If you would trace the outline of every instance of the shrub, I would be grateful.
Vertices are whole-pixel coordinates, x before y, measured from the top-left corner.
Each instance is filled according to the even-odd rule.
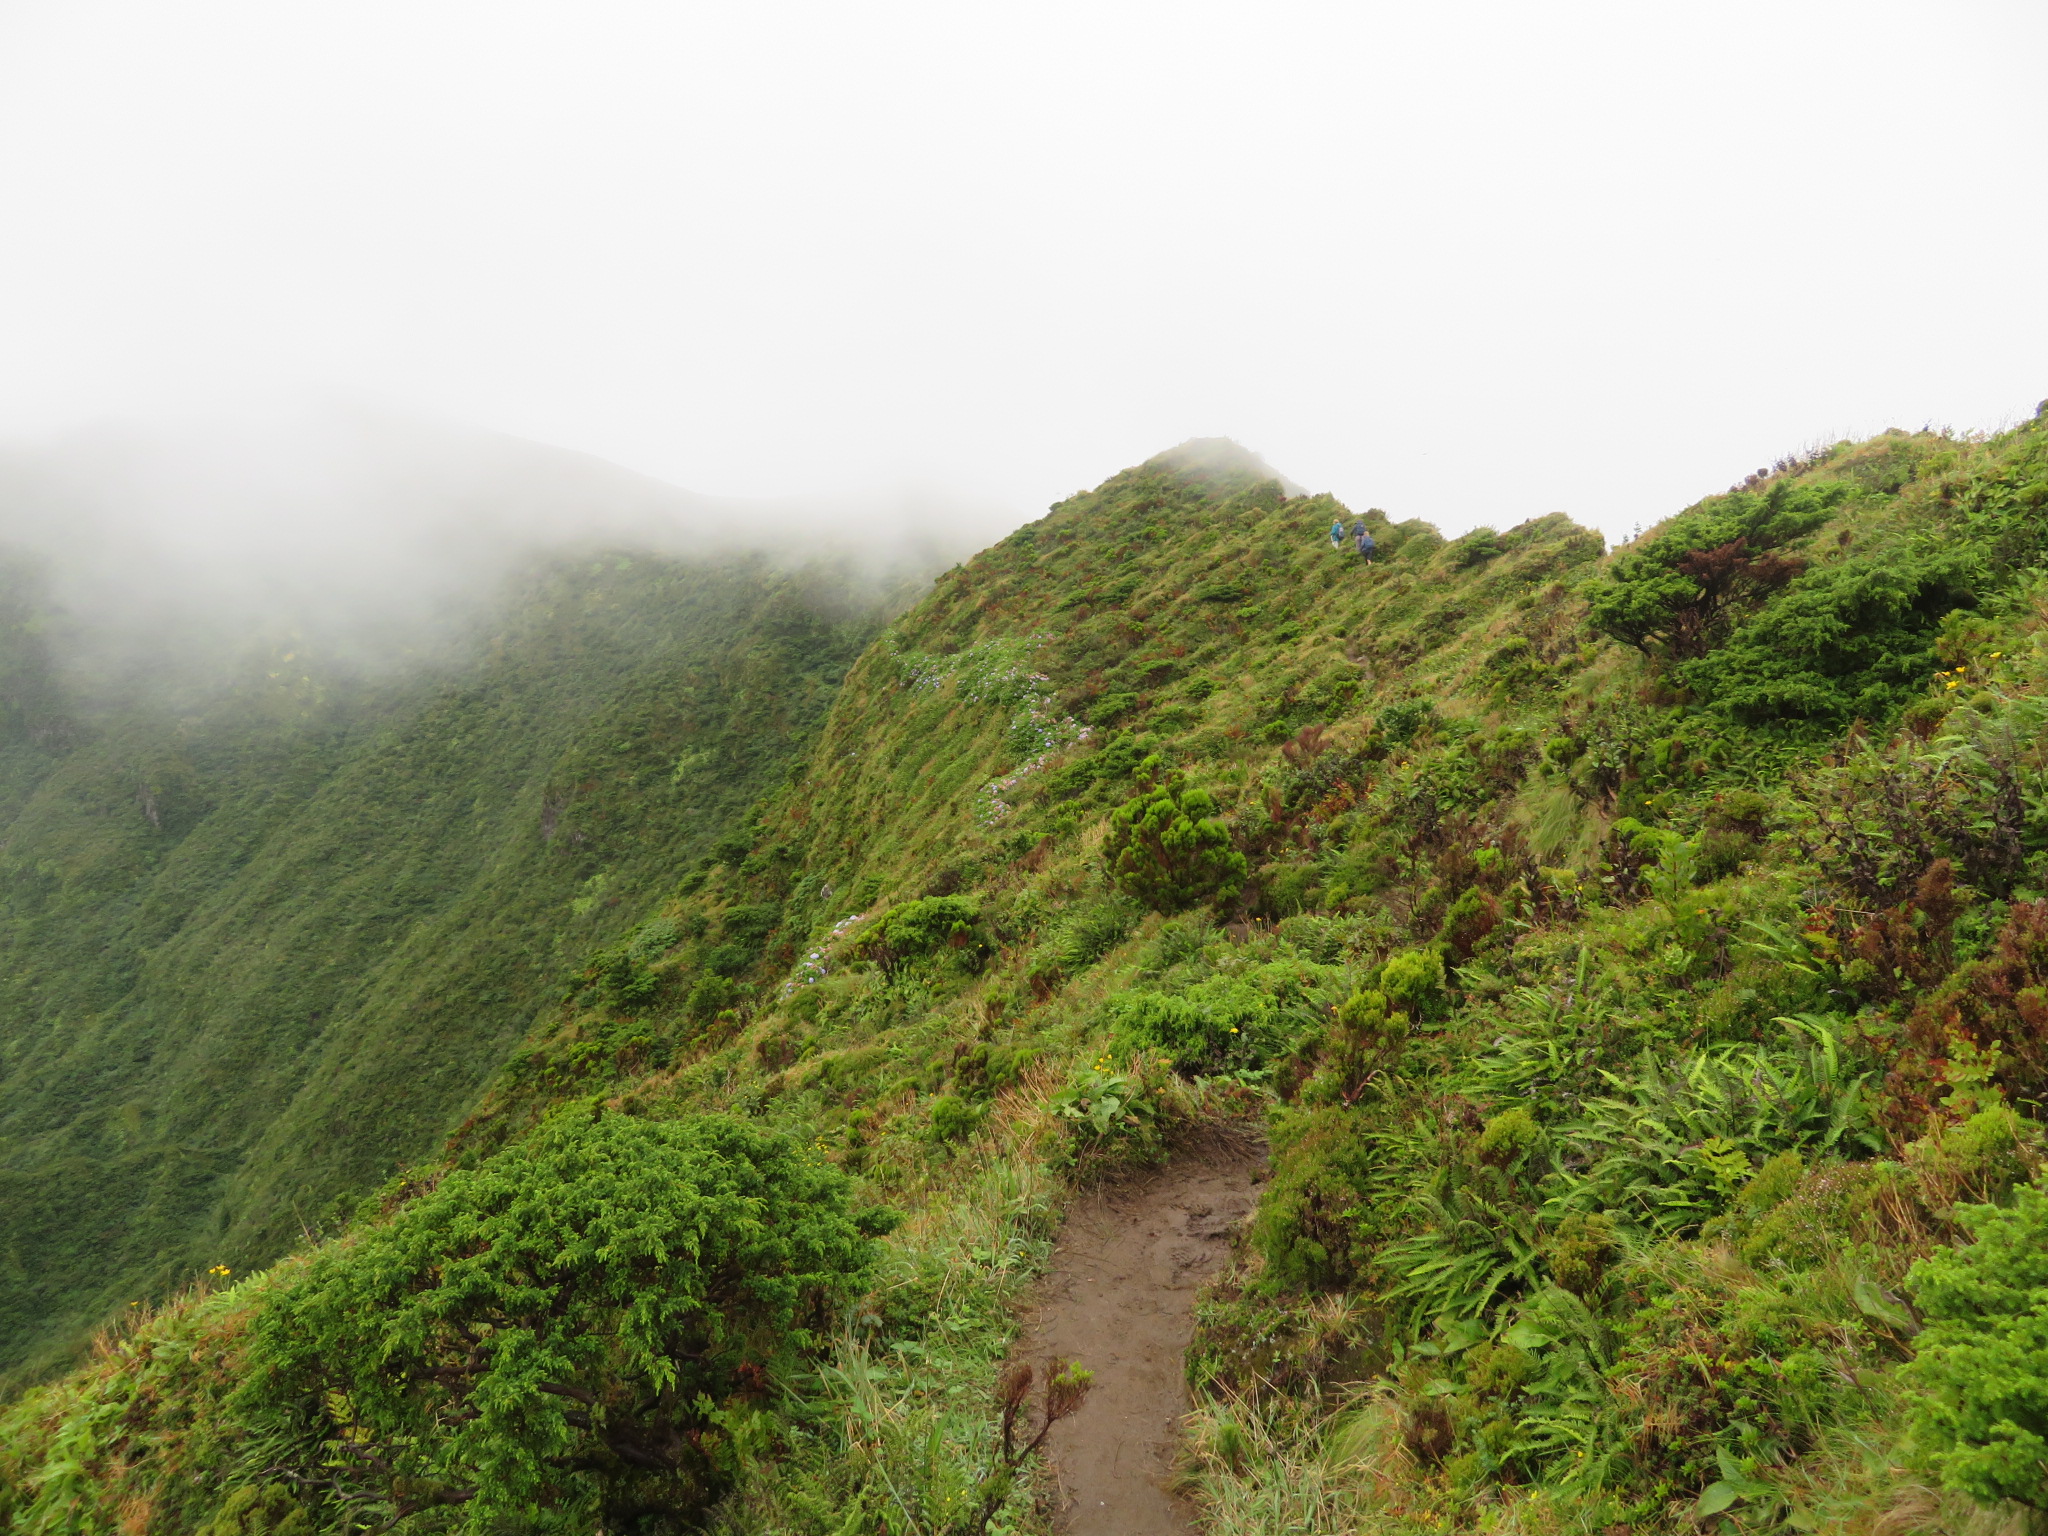
[[[1089,723],[1098,726],[1111,725],[1120,717],[1130,712],[1138,704],[1139,695],[1132,691],[1105,693],[1089,709]]]
[[[1128,992],[1112,998],[1103,1010],[1118,1048],[1156,1051],[1167,1057],[1184,1076],[1260,1067],[1282,1044],[1276,1011],[1270,999],[1240,980],[1214,977],[1175,997],[1153,992]]]
[[[1659,534],[1616,556],[1606,576],[1588,589],[1589,621],[1594,628],[1647,653],[1681,659],[1704,656],[1722,639],[1730,615],[1788,582],[1804,568],[1804,562],[1771,551],[1819,525],[1846,494],[1845,486],[1812,487],[1782,484],[1761,495],[1740,493],[1714,498],[1672,520]]]
[[[707,970],[699,975],[688,992],[685,1003],[685,1010],[690,1017],[700,1022],[708,1022],[722,1010],[732,1006],[738,996],[738,988],[730,981],[713,970]]]
[[[1376,720],[1376,732],[1389,743],[1396,745],[1405,744],[1415,739],[1435,718],[1434,704],[1427,700],[1412,700],[1390,705],[1380,712]]]
[[[1481,526],[1448,545],[1447,553],[1453,565],[1460,569],[1469,569],[1496,557],[1503,552],[1499,534],[1494,528]]]
[[[1741,833],[1753,839],[1761,839],[1780,815],[1780,805],[1771,797],[1753,790],[1733,789],[1716,795],[1706,814],[1706,825],[1709,830],[1723,830]]]
[[[1697,858],[1698,873],[1704,882],[1722,879],[1737,872],[1745,860],[1753,856],[1757,849],[1756,839],[1749,834],[1734,827],[1710,826],[1701,834]]]
[[[1937,1121],[1927,1135],[1906,1147],[1906,1160],[1927,1190],[1944,1204],[1957,1199],[1997,1200],[2031,1177],[2041,1162],[2041,1129],[2002,1103],[1990,1103],[1955,1126]]]
[[[1916,554],[1892,551],[1807,572],[1740,628],[1715,652],[1680,664],[1674,676],[1719,712],[1751,727],[1796,720],[1838,726],[1855,718],[1884,719],[1920,692],[1935,661],[1934,631],[1946,614],[1973,603],[1971,562],[1964,551]]]
[[[1770,1156],[1737,1194],[1726,1214],[1705,1224],[1704,1235],[1731,1242],[1741,1259],[1760,1272],[1784,1274],[1822,1268],[1840,1259],[1847,1246],[1894,1228],[1901,1201],[1917,1206],[1919,1198],[1903,1166],[1893,1163],[1821,1161],[1811,1166],[1797,1152],[1785,1151]]]
[[[1172,913],[1206,900],[1226,900],[1242,888],[1248,869],[1247,858],[1233,847],[1225,823],[1213,816],[1214,802],[1205,791],[1187,786],[1181,772],[1165,770],[1161,759],[1153,755],[1140,766],[1146,789],[1112,813],[1103,851],[1111,878],[1120,888],[1155,910]]]
[[[1432,947],[1401,950],[1390,956],[1380,969],[1378,987],[1393,1005],[1418,1019],[1435,1019],[1443,1014],[1447,1006],[1445,990],[1446,973],[1442,952]]]
[[[1551,1276],[1562,1288],[1585,1299],[1596,1294],[1608,1270],[1621,1251],[1613,1218],[1603,1213],[1570,1212],[1564,1217],[1547,1245],[1545,1255]]]
[[[1331,1027],[1324,1032],[1320,1050],[1321,1062],[1301,1089],[1298,1098],[1304,1104],[1353,1103],[1363,1092],[1378,1070],[1397,1052],[1406,1037],[1410,1021],[1405,1013],[1389,1010],[1387,995],[1379,990],[1358,990],[1331,1009]]]
[[[630,935],[627,944],[627,951],[634,960],[644,963],[650,963],[658,959],[677,944],[682,936],[680,927],[673,918],[663,916],[648,920]]]
[[[631,1008],[650,1000],[659,988],[660,980],[628,946],[618,945],[599,950],[593,957],[584,974],[603,1003],[614,1008]]]
[[[759,958],[759,951],[750,945],[731,943],[716,946],[707,953],[704,960],[706,970],[718,976],[728,978],[738,977],[750,969]]]
[[[1995,1054],[1996,1080],[2014,1100],[2035,1100],[2048,1090],[2048,901],[2013,902],[1990,955],[1966,964],[1920,1001],[1907,1022],[1906,1037],[1914,1052],[1902,1059],[1892,1087],[1895,1093],[1912,1086],[1913,1067],[1925,1078],[1943,1058],[1954,1057],[1957,1040]],[[1946,887],[1947,862],[1936,862],[1944,881],[1931,897],[1923,887],[1885,930],[1872,923],[1857,932],[1860,941],[1868,931],[1889,941],[1881,948],[1871,945],[1868,956],[1882,969],[1891,961],[1908,979],[1928,984],[1939,979],[1935,966],[1947,957],[1947,931],[1959,906]]]
[[[709,856],[716,862],[735,867],[752,851],[757,832],[742,828],[722,835],[712,846]]]
[[[1103,900],[1075,903],[1067,908],[1054,926],[1053,945],[1063,971],[1070,976],[1079,974],[1127,939],[1143,911],[1123,898],[1111,897]]]
[[[1804,1161],[1797,1152],[1784,1151],[1767,1158],[1735,1198],[1727,1225],[1735,1231],[1747,1231],[1797,1191],[1805,1172]]]
[[[1034,1048],[997,1046],[976,1042],[959,1051],[953,1066],[953,1081],[959,1092],[971,1102],[987,1100],[1015,1084],[1038,1057],[1038,1051]]]
[[[948,1143],[964,1139],[978,1127],[983,1117],[983,1111],[956,1094],[942,1094],[933,1100],[930,1111],[930,1135],[935,1142]]]
[[[722,931],[728,940],[758,949],[779,924],[782,914],[780,906],[774,903],[733,905],[722,916]]]
[[[732,1415],[818,1338],[835,1305],[859,1288],[873,1245],[847,1207],[848,1181],[783,1138],[719,1116],[665,1124],[580,1110],[560,1113],[531,1138],[472,1170],[455,1172],[382,1225],[320,1253],[305,1278],[259,1319],[242,1403],[276,1442],[293,1447],[299,1487],[357,1519],[446,1506],[450,1531],[578,1532],[702,1508],[728,1479]]]
[[[1251,1240],[1265,1259],[1270,1280],[1282,1286],[1331,1289],[1349,1285],[1363,1273],[1370,1251],[1367,1228],[1360,1218],[1372,1170],[1372,1147],[1362,1115],[1337,1107],[1289,1112],[1278,1119],[1273,1132],[1273,1176],[1263,1194],[1251,1228]]]
[[[1502,1168],[1513,1168],[1547,1145],[1547,1137],[1529,1109],[1518,1105],[1495,1116],[1484,1125],[1478,1146],[1478,1154],[1482,1162]]]
[[[1454,960],[1463,963],[1492,934],[1502,921],[1504,914],[1501,904],[1492,894],[1477,885],[1467,888],[1446,910],[1437,934],[1437,940]]]
[[[954,895],[922,898],[894,907],[878,921],[865,945],[866,953],[889,970],[909,959],[926,955],[942,948],[978,949],[979,906],[973,897]]]
[[[1916,1457],[1946,1485],[1988,1503],[2005,1500],[2048,1510],[2048,1193],[2031,1184],[2018,1189],[2015,1207],[1959,1206],[1955,1217],[1976,1239],[1968,1248],[1938,1251],[1913,1265],[1907,1284],[1928,1322],[1915,1359],[1902,1369],[1910,1388]]]

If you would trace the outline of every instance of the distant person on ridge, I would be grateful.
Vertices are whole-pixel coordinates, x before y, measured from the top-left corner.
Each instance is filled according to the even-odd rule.
[[[1343,531],[1341,520],[1333,520],[1329,532],[1330,540],[1333,550],[1341,550]]]
[[[1354,539],[1357,552],[1363,561],[1368,564],[1373,561],[1376,548],[1376,542],[1370,533],[1365,522],[1361,520],[1354,527]]]

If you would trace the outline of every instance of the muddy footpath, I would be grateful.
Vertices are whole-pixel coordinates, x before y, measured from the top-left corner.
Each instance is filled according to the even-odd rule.
[[[1183,1372],[1197,1290],[1229,1257],[1229,1235],[1250,1216],[1267,1169],[1263,1147],[1216,1144],[1176,1156],[1170,1164],[1084,1196],[1070,1208],[1049,1269],[1037,1289],[1013,1357],[1042,1368],[1049,1356],[1069,1359],[1094,1372],[1094,1385],[1083,1407],[1053,1429],[1046,1450],[1059,1487],[1061,1530],[1068,1536],[1188,1536],[1194,1529],[1190,1507],[1172,1491],[1181,1420],[1192,1408]]]

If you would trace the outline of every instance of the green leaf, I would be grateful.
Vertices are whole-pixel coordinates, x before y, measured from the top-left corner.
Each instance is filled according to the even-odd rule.
[[[1696,1506],[1695,1513],[1698,1518],[1705,1518],[1726,1511],[1743,1496],[1727,1481],[1717,1481],[1702,1492]]]
[[[1556,1342],[1555,1337],[1525,1320],[1509,1328],[1502,1337],[1506,1343],[1525,1350],[1534,1350],[1546,1347]]]
[[[1852,1292],[1855,1305],[1865,1315],[1890,1327],[1910,1338],[1921,1330],[1908,1310],[1866,1277],[1858,1277]]]
[[[1486,1337],[1486,1329],[1477,1319],[1465,1318],[1446,1325],[1443,1331],[1443,1348],[1445,1353],[1454,1353],[1476,1345]]]

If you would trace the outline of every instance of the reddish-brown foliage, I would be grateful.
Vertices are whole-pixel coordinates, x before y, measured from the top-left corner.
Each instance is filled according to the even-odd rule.
[[[1955,892],[1953,869],[1948,859],[1937,859],[1922,874],[1911,897],[1889,909],[1874,914],[1850,933],[1847,949],[1851,955],[1866,962],[1873,973],[1860,987],[1867,995],[1880,1000],[1934,985],[1946,975],[1952,963],[1952,929],[1963,907]]]
[[[2014,1102],[2038,1102],[2048,1095],[2048,901],[2015,902],[1989,956],[1963,965],[1914,1009],[1906,1022],[1905,1045],[1886,1082],[1890,1127],[1896,1134],[1913,1132],[1932,1116],[1949,1057],[1958,1041],[1997,1054],[1996,1082]]]

